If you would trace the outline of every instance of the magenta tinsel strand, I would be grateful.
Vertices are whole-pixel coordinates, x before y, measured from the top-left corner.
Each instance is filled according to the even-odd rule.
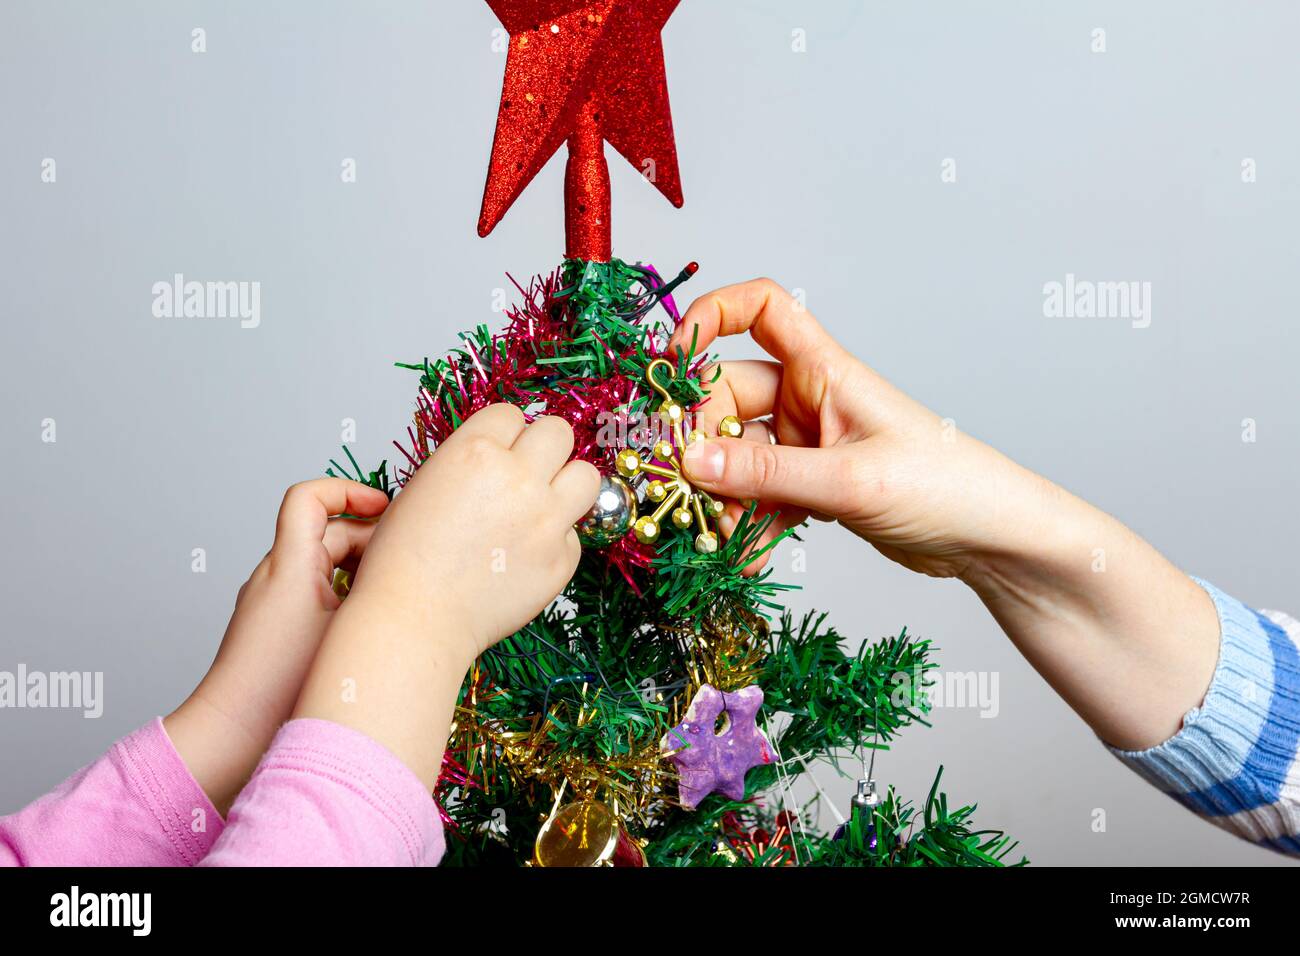
[[[507,327],[485,345],[463,338],[464,348],[425,368],[427,378],[437,379],[436,396],[423,386],[416,398],[415,420],[422,432],[419,441],[412,428],[407,428],[412,454],[400,442],[393,442],[411,466],[397,469],[398,484],[404,486],[436,447],[453,433],[456,421],[462,421],[493,401],[506,401],[528,410],[529,420],[540,414],[556,415],[569,422],[574,432],[574,458],[591,462],[609,474],[617,448],[600,442],[604,412],[625,415],[643,393],[642,381],[622,373],[624,366],[640,358],[634,347],[621,354],[599,336],[592,335],[616,371],[609,379],[592,379],[555,386],[547,384],[553,371],[536,360],[559,354],[571,334],[565,317],[559,268],[552,273],[533,277],[524,287],[511,275],[509,280],[520,293],[521,301],[506,311]],[[656,550],[627,535],[602,552],[638,595],[642,592],[637,576],[653,566]],[[657,271],[648,265],[642,293],[628,301],[631,308],[643,307],[665,285]],[[675,323],[681,318],[670,295],[658,298]],[[691,364],[696,375],[704,363],[703,356]],[[643,317],[631,320],[638,325]]]
[[[408,426],[407,431],[408,437],[411,443],[412,450],[417,457],[418,464],[421,465],[427,460],[429,454],[423,444],[418,439],[413,428]]]
[[[607,356],[615,365],[617,368],[619,357],[597,334],[593,332],[592,335],[599,344],[604,350]]]
[[[412,468],[418,468],[419,466],[415,459],[408,453],[402,444],[395,440],[394,439],[393,445],[405,456],[412,466]]]
[[[511,273],[507,272],[507,277],[510,281],[525,299],[530,298],[530,293],[521,286]],[[536,279],[532,279],[530,282],[530,289],[536,280]]]
[[[474,364],[481,378],[486,382],[488,379],[487,373],[481,363],[477,353],[471,343],[467,340],[465,343]]]

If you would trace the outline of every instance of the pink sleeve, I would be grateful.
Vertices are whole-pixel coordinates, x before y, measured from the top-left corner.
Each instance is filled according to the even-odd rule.
[[[164,731],[161,719],[157,719],[116,743],[103,757],[70,777],[57,788],[20,811],[0,819],[0,866],[191,866],[203,859],[224,827],[220,816],[189,772]]]
[[[230,810],[225,830],[201,865],[205,866],[411,866],[436,866],[445,848],[442,827],[434,800],[414,773],[387,749],[364,734],[329,721],[301,718],[284,725]]]

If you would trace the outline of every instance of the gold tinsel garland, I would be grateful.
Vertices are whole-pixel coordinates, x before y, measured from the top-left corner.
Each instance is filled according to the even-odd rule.
[[[686,687],[673,698],[659,728],[638,746],[629,733],[624,752],[595,756],[559,749],[552,735],[557,725],[584,727],[599,710],[594,705],[603,689],[583,686],[581,703],[562,702],[529,717],[504,719],[483,714],[479,706],[509,693],[506,689],[492,686],[477,662],[471,672],[463,701],[457,708],[448,750],[462,755],[467,772],[489,794],[499,773],[505,773],[513,784],[535,794],[543,788],[549,791],[553,819],[565,794],[574,802],[600,804],[611,810],[620,827],[645,828],[658,815],[677,805],[675,795],[676,770],[659,744],[660,736],[681,719],[682,711],[704,683],[728,692],[756,683],[767,653],[768,623],[761,616],[741,607],[728,606],[706,616],[698,625],[691,622],[670,622],[657,626],[660,636],[676,640],[688,662]]]

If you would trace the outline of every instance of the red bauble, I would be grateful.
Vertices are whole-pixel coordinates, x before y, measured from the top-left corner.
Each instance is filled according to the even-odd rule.
[[[639,843],[620,828],[617,844],[610,863],[615,867],[625,867],[642,868],[648,866],[644,851]]]

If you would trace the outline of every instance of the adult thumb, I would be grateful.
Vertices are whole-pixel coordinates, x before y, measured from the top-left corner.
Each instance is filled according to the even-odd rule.
[[[731,438],[700,440],[688,445],[682,460],[687,476],[692,482],[708,492],[732,498],[780,502],[835,517],[842,509],[847,490],[842,479],[845,460],[841,449],[783,446]]]

